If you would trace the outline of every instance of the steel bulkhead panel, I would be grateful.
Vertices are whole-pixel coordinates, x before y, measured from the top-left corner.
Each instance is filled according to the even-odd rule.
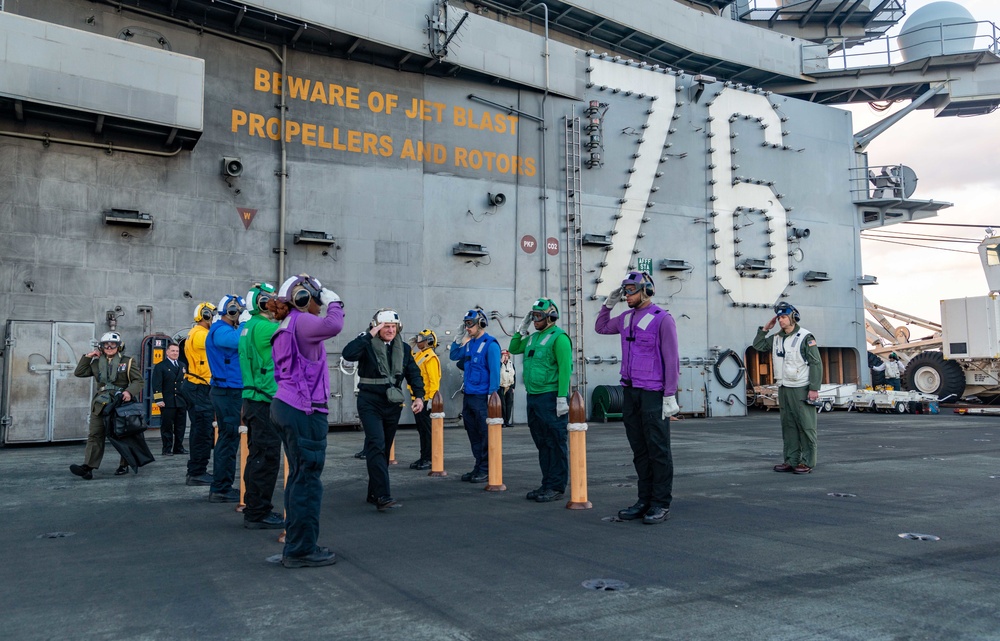
[[[52,428],[50,436],[52,441],[78,440],[86,438],[88,434],[90,409],[94,382],[93,378],[76,378],[73,373],[81,355],[89,351],[95,334],[95,327],[93,323],[79,322],[56,322],[53,328],[53,369],[51,374],[53,385]],[[135,368],[139,366],[139,357],[133,354]]]
[[[8,376],[5,380],[7,402],[4,413],[11,418],[5,434],[5,443],[19,443],[42,442],[49,440],[48,432],[50,404],[49,381],[50,374],[48,368],[51,350],[52,322],[9,321],[8,335],[12,343],[7,350]]]

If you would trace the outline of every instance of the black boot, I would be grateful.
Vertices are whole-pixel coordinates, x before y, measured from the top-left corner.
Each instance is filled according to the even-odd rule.
[[[85,480],[92,480],[93,476],[92,472],[93,468],[85,464],[81,465],[71,464],[70,469],[71,473],[80,477]]]

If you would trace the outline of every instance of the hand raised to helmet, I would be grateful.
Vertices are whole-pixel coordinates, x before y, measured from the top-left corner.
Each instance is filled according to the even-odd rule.
[[[320,302],[323,307],[328,307],[332,303],[337,302],[341,302],[340,297],[334,292],[324,287],[320,292]]]
[[[522,320],[519,326],[518,331],[519,334],[526,337],[529,334],[531,325],[533,324],[532,314],[528,313]]]
[[[611,292],[608,296],[604,304],[604,306],[610,310],[614,308],[624,297],[624,292],[622,287],[618,287]]]

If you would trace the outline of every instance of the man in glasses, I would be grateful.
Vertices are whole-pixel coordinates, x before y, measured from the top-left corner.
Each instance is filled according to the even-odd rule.
[[[654,284],[650,276],[643,272],[632,271],[608,297],[596,320],[596,332],[600,334],[617,334],[621,336],[622,359],[620,371],[623,390],[623,420],[627,437],[633,453],[633,461],[638,477],[638,502],[618,512],[619,519],[628,520],[642,519],[644,524],[660,524],[668,518],[672,497],[673,466],[670,439],[669,417],[679,412],[675,397],[679,375],[678,339],[674,320],[668,312],[652,303],[651,298],[655,294]],[[624,298],[630,310],[612,319],[610,311]]]
[[[542,474],[542,483],[540,487],[527,493],[526,498],[538,502],[548,502],[562,499],[568,480],[568,400],[573,358],[570,338],[556,323],[560,313],[554,302],[547,298],[539,298],[534,304],[531,311],[522,321],[517,333],[512,337],[509,347],[510,354],[523,354],[523,379],[527,400],[526,407],[529,429],[539,454],[539,462]],[[531,326],[535,328],[535,333],[529,335]]]
[[[484,311],[478,307],[468,311],[463,320],[464,335],[462,339],[456,338],[450,348],[450,357],[464,373],[464,392],[462,414],[463,422],[468,435],[475,462],[473,470],[462,475],[461,481],[484,484],[488,479],[488,429],[487,420],[488,398],[500,387],[500,350],[499,342],[485,331],[489,323]]]
[[[218,435],[214,450],[214,473],[208,496],[210,502],[239,502],[239,492],[232,487],[235,480],[236,468],[236,458],[239,446],[239,429],[241,418],[243,382],[238,350],[240,334],[238,328],[241,316],[246,308],[244,300],[235,294],[222,297],[218,306],[218,317],[209,330],[205,345],[209,363],[212,374],[210,396],[218,428]]]
[[[131,357],[122,354],[123,341],[119,332],[107,332],[101,337],[99,348],[82,355],[73,375],[80,378],[94,377],[97,382],[97,391],[92,402],[88,437],[85,452],[85,462],[81,465],[72,464],[69,471],[87,481],[93,479],[93,471],[99,468],[104,455],[106,430],[103,412],[105,406],[112,401],[115,395],[120,392],[125,403],[138,398],[143,386],[143,379],[141,369]],[[115,475],[127,474],[128,468],[123,458]]]
[[[774,471],[808,475],[816,465],[817,408],[812,404],[818,400],[823,371],[821,358],[815,337],[806,329],[799,326],[800,314],[794,306],[783,301],[776,304],[774,308],[775,316],[765,325],[759,328],[753,343],[753,348],[760,352],[771,351],[772,367],[778,389],[783,445],[784,462],[773,466]],[[777,323],[779,331],[774,334],[766,335]]]

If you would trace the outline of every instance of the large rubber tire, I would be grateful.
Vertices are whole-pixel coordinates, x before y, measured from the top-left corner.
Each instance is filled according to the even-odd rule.
[[[965,374],[960,365],[955,361],[945,360],[940,352],[931,351],[920,353],[909,362],[903,374],[903,385],[905,389],[936,395],[941,398],[955,395],[949,400],[953,402],[962,397],[965,389]]]

